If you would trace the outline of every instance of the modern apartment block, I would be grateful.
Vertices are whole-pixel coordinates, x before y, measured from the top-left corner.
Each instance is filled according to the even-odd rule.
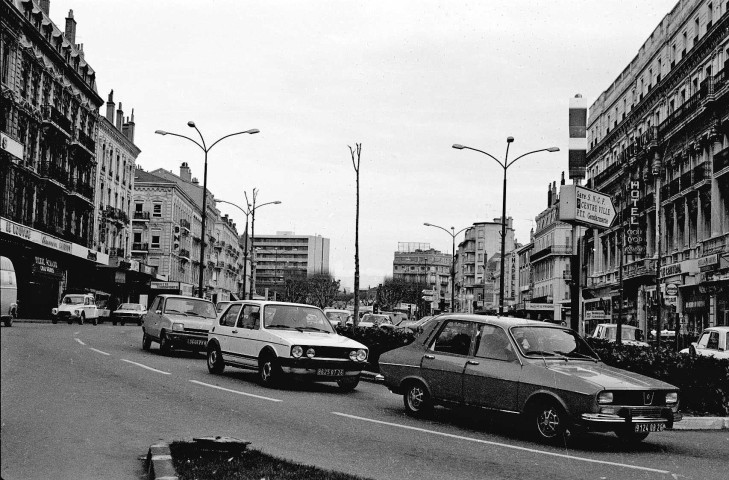
[[[104,103],[97,92],[95,71],[84,58],[83,45],[76,44],[76,22],[70,10],[64,28],[58,28],[49,17],[49,1],[3,0],[0,5],[0,251],[14,263],[20,287],[18,294],[25,315],[47,316],[64,289],[93,287],[97,265],[108,265],[108,255],[94,249],[95,187],[97,162],[96,145],[98,127],[98,108]]]
[[[453,265],[453,256],[431,248],[429,243],[405,242],[398,242],[398,250],[394,253],[393,268],[393,278],[427,285],[428,289],[434,291],[432,296],[431,311],[438,309],[441,304],[446,308],[442,309],[450,312],[451,294],[451,269]]]
[[[330,239],[317,235],[297,235],[293,232],[282,231],[272,235],[261,235],[256,233],[252,239],[253,255],[255,263],[253,267],[253,276],[254,290],[259,294],[265,294],[266,288],[271,289],[280,288],[283,284],[285,275],[300,275],[329,274],[329,264]]]
[[[618,218],[611,228],[600,231],[592,229],[584,235],[585,319],[608,315],[616,322],[618,311],[622,311],[623,320],[648,332],[656,327],[659,313],[661,328],[693,337],[708,325],[729,325],[729,121],[729,19],[726,2],[711,0],[681,0],[662,20],[639,49],[635,57],[590,107],[588,121],[588,187],[612,195],[618,211]]]
[[[495,255],[499,255],[496,259],[500,261],[501,251],[501,218],[496,218],[491,222],[476,222],[465,231],[464,240],[458,244],[456,279],[456,293],[459,311],[468,312],[484,308],[484,291],[489,289],[489,284],[493,281],[492,276],[487,269],[488,262]],[[513,220],[510,216],[506,220],[505,253],[511,252],[515,247]],[[505,299],[513,305],[513,295],[505,294]],[[506,285],[505,292],[510,289]]]

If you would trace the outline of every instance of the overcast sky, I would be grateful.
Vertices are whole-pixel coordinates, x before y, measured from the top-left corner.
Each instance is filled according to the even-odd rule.
[[[183,139],[153,134],[158,129],[194,136],[186,121],[194,120],[209,144],[229,133],[258,127],[260,134],[229,137],[209,152],[208,187],[216,198],[244,205],[243,192],[259,188],[259,204],[279,199],[283,204],[264,206],[256,213],[256,233],[267,234],[284,231],[330,238],[332,273],[351,289],[354,271],[355,177],[348,146],[361,141],[360,286],[375,285],[392,274],[393,253],[399,242],[424,242],[444,252],[451,252],[451,237],[443,231],[423,226],[423,221],[458,230],[477,221],[491,221],[501,214],[502,170],[493,160],[476,152],[451,149],[455,142],[478,148],[503,160],[508,135],[515,138],[508,156],[557,145],[561,152],[528,155],[508,170],[507,215],[513,217],[518,241],[527,244],[535,216],[546,207],[547,185],[567,170],[568,100],[580,92],[590,105],[630,61],[676,0],[607,1],[355,1],[50,0],[51,19],[63,30],[69,8],[77,21],[77,43],[83,43],[86,60],[97,73],[98,92],[105,102],[110,89],[128,117],[134,108],[137,146],[142,150],[137,163],[149,171],[160,167],[178,173],[181,162],[189,162],[193,176],[203,180],[203,152]],[[245,217],[232,206],[219,206],[237,221],[242,234]]]

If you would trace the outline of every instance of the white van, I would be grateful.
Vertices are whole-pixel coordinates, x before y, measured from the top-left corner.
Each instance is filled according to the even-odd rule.
[[[0,317],[6,326],[12,326],[13,319],[17,317],[18,312],[17,297],[17,280],[13,263],[9,258],[0,255]]]

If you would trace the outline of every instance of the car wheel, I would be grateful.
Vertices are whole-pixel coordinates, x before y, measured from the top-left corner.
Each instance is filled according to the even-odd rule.
[[[144,333],[143,332],[143,336],[142,349],[146,351],[150,350],[151,345],[152,341],[150,336],[148,334]]]
[[[118,322],[115,320],[113,320],[112,323],[115,327],[116,326]]]
[[[79,325],[83,325],[85,321],[85,315],[82,311],[80,318],[79,316]]]
[[[11,327],[13,323],[13,318],[12,316],[7,318],[4,321],[4,325],[7,327]]]
[[[53,319],[52,317],[52,324],[56,324],[58,323],[58,319],[54,317]]]
[[[350,392],[354,390],[357,386],[360,380],[359,375],[352,377],[347,377],[337,380],[337,385],[338,383],[339,389],[343,392]]]
[[[68,324],[71,325],[73,321],[72,318],[69,317],[69,319],[67,321]]]
[[[538,439],[547,442],[555,442],[564,440],[566,431],[565,418],[565,414],[562,408],[552,401],[546,401],[538,404],[533,408],[530,416],[530,420],[533,431]]]
[[[121,326],[124,326],[126,324],[124,323],[126,322],[122,321],[120,322]]]
[[[95,326],[99,325],[98,324],[98,318],[93,318],[92,324]]]
[[[140,318],[137,323],[139,325],[137,326],[142,326],[143,322],[141,318]]]
[[[419,382],[412,382],[407,388],[403,396],[406,413],[415,417],[421,417],[427,415],[432,410],[433,404],[429,392],[423,384]]]
[[[169,354],[171,350],[171,344],[165,332],[163,331],[160,336],[160,341],[159,341],[161,353],[165,355]]]
[[[268,354],[260,358],[259,363],[259,384],[270,387],[277,386],[282,374],[280,367],[275,357],[270,354]]]
[[[208,347],[207,354],[207,364],[209,372],[213,374],[219,374],[223,372],[225,366],[223,360],[222,353],[218,345],[216,344]]]
[[[647,432],[634,432],[632,426],[628,426],[628,427],[621,429],[616,430],[615,432],[618,437],[623,443],[629,444],[635,444],[639,443],[648,437],[649,433]]]

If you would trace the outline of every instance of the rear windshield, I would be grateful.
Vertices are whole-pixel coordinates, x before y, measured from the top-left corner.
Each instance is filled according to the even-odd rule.
[[[119,309],[126,310],[142,310],[142,308],[140,304],[130,303],[124,303],[120,305]]]

